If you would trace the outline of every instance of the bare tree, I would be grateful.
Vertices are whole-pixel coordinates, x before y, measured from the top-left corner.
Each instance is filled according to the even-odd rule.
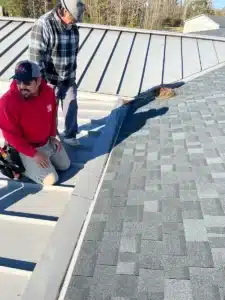
[[[84,18],[84,22],[121,26],[136,27],[150,29],[159,29],[177,26],[188,17],[194,15],[202,13],[208,13],[212,12],[211,0],[132,0],[84,0],[87,8]],[[31,17],[36,18],[49,10],[55,6],[57,0],[0,0],[0,2],[9,14],[14,16]]]

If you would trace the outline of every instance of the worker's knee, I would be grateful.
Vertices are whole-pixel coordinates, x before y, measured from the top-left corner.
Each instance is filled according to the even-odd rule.
[[[58,174],[55,172],[51,172],[53,173],[50,173],[47,175],[45,177],[42,181],[43,186],[44,185],[49,185],[47,186],[53,185],[57,183],[59,178],[58,179]]]
[[[67,160],[65,160],[62,165],[61,165],[59,170],[61,171],[65,171],[69,169],[71,165],[71,163],[69,159]]]

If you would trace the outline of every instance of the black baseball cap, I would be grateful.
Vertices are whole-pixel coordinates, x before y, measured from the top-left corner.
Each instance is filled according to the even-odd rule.
[[[41,74],[39,66],[35,63],[28,60],[23,60],[25,61],[21,61],[16,65],[15,70],[15,74],[11,77],[14,79],[24,82],[30,81],[39,77],[41,77]]]

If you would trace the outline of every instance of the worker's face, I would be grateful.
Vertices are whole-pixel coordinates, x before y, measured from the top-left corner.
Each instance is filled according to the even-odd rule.
[[[70,12],[65,9],[64,8],[63,21],[66,23],[64,24],[70,25],[74,24],[78,22],[81,22],[82,20],[83,14],[85,10],[85,6],[82,2],[78,2],[77,4],[77,8],[78,12],[76,20],[70,13]]]
[[[66,23],[64,24],[70,25],[74,24],[78,21],[65,9],[64,8],[64,12],[63,21]]]
[[[17,85],[18,89],[23,97],[23,98],[27,99],[31,98],[35,96],[37,96],[39,89],[41,81],[40,77],[39,79],[38,77],[37,79],[29,81],[18,81],[17,79]]]

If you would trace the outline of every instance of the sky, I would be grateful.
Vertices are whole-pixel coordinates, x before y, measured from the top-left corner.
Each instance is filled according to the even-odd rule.
[[[212,1],[214,8],[224,8],[225,6],[225,0],[212,0]]]

